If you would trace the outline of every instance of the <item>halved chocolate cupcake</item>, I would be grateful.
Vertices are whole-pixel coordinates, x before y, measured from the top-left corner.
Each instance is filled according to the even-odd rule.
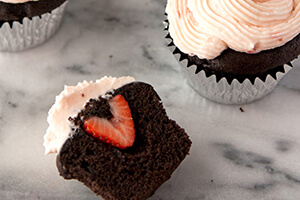
[[[57,152],[57,167],[61,176],[67,179],[76,179],[82,182],[94,192],[105,199],[128,200],[143,200],[153,195],[156,189],[169,179],[174,171],[184,159],[188,153],[191,145],[191,141],[185,131],[174,121],[169,119],[158,95],[150,84],[138,82],[129,77],[114,78],[106,77],[96,82],[84,82],[72,87],[68,87],[56,98],[56,102],[49,112],[49,127],[44,138],[47,153]]]

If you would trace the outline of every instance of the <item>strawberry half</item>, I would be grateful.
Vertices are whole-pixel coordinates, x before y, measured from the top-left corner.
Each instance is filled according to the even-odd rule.
[[[86,132],[90,134],[94,137],[106,143],[109,143],[116,147],[121,148],[119,149],[124,149],[133,145],[135,138],[135,134],[134,123],[132,118],[131,111],[129,107],[127,102],[123,96],[119,94],[112,98],[109,102],[111,110],[113,117],[109,120],[102,118],[96,117],[92,117],[84,121],[83,127]]]

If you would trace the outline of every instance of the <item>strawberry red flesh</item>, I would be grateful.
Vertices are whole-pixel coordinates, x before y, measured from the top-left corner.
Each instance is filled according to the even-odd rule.
[[[112,98],[109,102],[111,110],[113,117],[109,120],[102,118],[96,117],[92,117],[84,121],[83,127],[87,133],[100,140],[104,142],[112,145],[121,149],[124,149],[133,145],[135,138],[135,134],[134,123],[132,118],[131,111],[128,105],[128,103],[123,96],[119,94]]]

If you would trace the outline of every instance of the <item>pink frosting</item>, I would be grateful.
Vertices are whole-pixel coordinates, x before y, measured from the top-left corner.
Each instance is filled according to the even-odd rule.
[[[24,3],[32,1],[40,1],[38,0],[0,0],[2,2],[16,4],[20,3]]]
[[[253,53],[257,53],[261,51],[275,48],[283,45],[299,34],[300,30],[300,0],[168,0],[166,11],[169,22],[169,31],[175,45],[183,52],[192,56],[196,54],[199,58],[212,59],[220,55],[223,50],[230,48],[240,52]]]

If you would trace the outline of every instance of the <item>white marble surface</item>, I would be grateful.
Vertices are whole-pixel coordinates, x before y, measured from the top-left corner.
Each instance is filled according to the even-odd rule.
[[[166,0],[70,0],[63,24],[58,33],[46,44],[30,50],[18,53],[0,53],[0,199],[45,200],[82,200],[99,199],[87,188],[77,181],[66,181],[58,175],[55,163],[55,155],[44,156],[43,136],[47,128],[47,111],[54,102],[55,95],[62,90],[64,84],[72,85],[83,80],[94,80],[106,75],[118,76],[129,75],[153,85],[161,97],[169,115],[185,128],[193,142],[191,153],[173,175],[171,179],[160,187],[150,199],[171,200],[194,200],[203,199],[208,200],[271,199],[300,200],[300,62],[296,60],[294,69],[286,75],[274,92],[263,99],[250,104],[239,106],[228,106],[211,102],[198,95],[187,85],[179,65],[165,46],[162,22]],[[240,106],[244,111],[240,112]]]

